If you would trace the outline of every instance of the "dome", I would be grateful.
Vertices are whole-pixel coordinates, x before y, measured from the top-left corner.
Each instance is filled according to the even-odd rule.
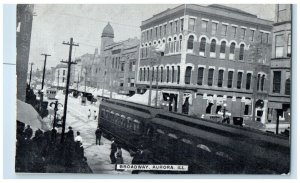
[[[114,32],[112,27],[109,22],[108,23],[103,30],[101,38],[102,37],[109,37],[114,38]]]

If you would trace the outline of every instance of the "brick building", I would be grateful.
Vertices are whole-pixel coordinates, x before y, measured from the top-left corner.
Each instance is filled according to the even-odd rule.
[[[292,44],[291,43],[292,38],[291,27],[292,22],[291,19],[291,5],[285,4],[281,4],[276,6],[276,13],[274,26],[273,31],[273,40],[272,51],[270,85],[269,97],[268,110],[268,120],[267,127],[270,130],[275,130],[276,126],[277,118],[280,124],[279,128],[282,129],[286,128],[290,126],[290,103],[291,65]]]
[[[22,4],[18,4],[17,6],[16,35],[16,40],[17,54],[16,56],[17,60],[16,64],[17,82],[17,99],[24,101],[25,101],[26,93],[26,87],[27,83],[26,81],[27,77],[30,47],[31,37],[32,26],[33,16],[34,5]]]
[[[267,111],[270,71],[271,43],[272,39],[272,22],[258,18],[257,16],[237,9],[219,5],[199,6],[201,5],[181,5],[172,9],[168,9],[142,22],[141,29],[141,37],[140,58],[138,63],[137,84],[138,91],[143,92],[149,88],[150,80],[155,81],[157,78],[159,91],[163,94],[160,104],[167,102],[169,110],[196,116],[220,114],[225,109],[234,117],[242,117],[251,121],[254,116],[256,121],[260,121],[265,122]],[[153,54],[154,49],[159,50],[163,56]]]

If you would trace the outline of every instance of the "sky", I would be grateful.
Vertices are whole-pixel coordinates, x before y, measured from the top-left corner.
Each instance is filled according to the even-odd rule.
[[[78,57],[86,53],[94,53],[95,48],[100,48],[101,34],[103,29],[109,21],[113,28],[115,37],[113,41],[120,41],[136,37],[140,38],[140,28],[141,22],[164,10],[178,6],[178,4],[144,4],[136,5],[132,4],[120,5],[116,4],[112,5],[77,5],[35,5],[34,11],[36,15],[33,17],[33,21],[31,39],[31,46],[30,50],[29,61],[34,63],[33,70],[37,68],[42,69],[44,61],[44,56],[40,56],[43,52],[52,55],[47,58],[46,68],[55,67],[62,60],[67,60],[69,52],[69,46],[61,44],[63,41],[68,42],[72,36],[74,41],[74,42],[79,44],[79,47],[73,47],[72,59]],[[242,5],[230,4],[225,5],[236,8],[256,15],[260,18],[269,20],[273,20],[275,13],[275,4],[270,4],[250,5],[244,4]]]

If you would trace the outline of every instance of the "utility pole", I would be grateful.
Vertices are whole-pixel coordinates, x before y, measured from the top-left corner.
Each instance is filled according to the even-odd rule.
[[[44,54],[40,54],[43,55],[45,57],[44,62],[43,73],[42,82],[42,86],[41,90],[43,90],[44,85],[44,81],[46,66],[46,61],[48,56],[52,56],[51,55],[43,53]]]
[[[30,88],[32,75],[32,65],[34,65],[34,63],[30,63],[31,67],[30,72],[29,84],[29,88]]]
[[[60,61],[68,64],[68,69],[67,78],[66,89],[65,96],[64,109],[62,125],[62,132],[61,143],[65,142],[64,141],[65,129],[66,122],[67,106],[68,99],[69,87],[70,78],[71,66],[72,64],[76,64],[75,62],[71,62],[72,52],[72,47],[75,46],[80,46],[77,44],[73,43],[73,38],[70,38],[70,42],[64,42],[61,44],[68,45],[69,45],[69,56],[68,61]]]

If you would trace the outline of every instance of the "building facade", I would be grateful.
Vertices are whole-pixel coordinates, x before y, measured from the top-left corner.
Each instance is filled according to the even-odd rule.
[[[16,38],[17,56],[16,54],[17,62],[16,66],[17,80],[17,99],[24,101],[25,101],[26,95],[26,90],[27,80],[26,82],[28,71],[29,54],[30,50],[31,35],[33,16],[34,5],[22,4],[18,4],[17,7],[17,11]]]
[[[59,88],[64,87],[62,88],[66,87],[67,79],[68,68],[67,64],[58,64],[55,68],[55,82],[53,83],[53,87],[57,87]],[[70,83],[70,85],[72,85],[74,80],[74,66],[71,66]]]
[[[268,119],[267,128],[272,131],[276,130],[276,123],[279,122],[279,130],[285,129],[290,126],[290,114],[291,110],[290,106],[291,80],[291,68],[292,40],[292,34],[291,29],[292,21],[291,17],[292,5],[285,4],[276,5],[276,13],[274,26],[273,31],[273,42],[272,51],[270,83],[269,97],[268,112]]]
[[[240,10],[219,5],[202,6],[198,5],[181,5],[155,15],[151,18],[142,22],[141,29],[141,37],[140,58],[138,64],[137,83],[138,91],[143,92],[149,88],[150,80],[157,81],[158,89],[162,94],[160,104],[166,103],[170,111],[178,112],[201,117],[219,114],[225,109],[233,117],[242,117],[246,120],[253,120],[262,122],[266,120],[269,87],[271,47],[272,35],[272,22],[258,18],[254,15],[244,12]],[[161,52],[154,55],[153,52]]]

